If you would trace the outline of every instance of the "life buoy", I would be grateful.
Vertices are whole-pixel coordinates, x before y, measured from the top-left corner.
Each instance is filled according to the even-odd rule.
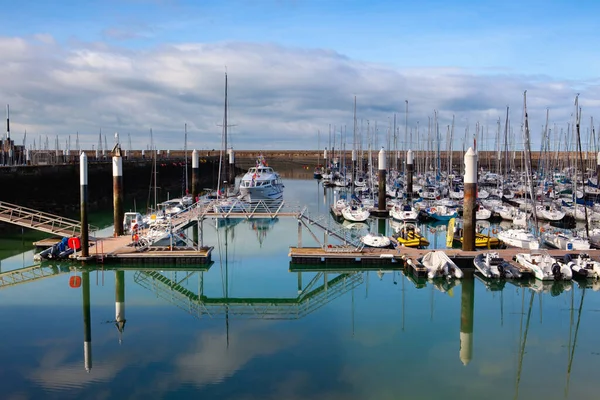
[[[435,228],[430,228],[429,232],[430,230],[430,234],[431,232],[432,234],[436,232]]]
[[[546,230],[543,228],[544,227],[540,228],[540,232],[544,232]]]
[[[497,234],[498,233],[498,229],[494,228],[492,231],[493,234]]]
[[[436,207],[432,207],[431,209],[430,207],[430,211],[431,213],[435,213],[437,212],[437,208]]]
[[[69,284],[71,288],[78,288],[81,286],[82,280],[80,276],[71,276],[69,280]]]

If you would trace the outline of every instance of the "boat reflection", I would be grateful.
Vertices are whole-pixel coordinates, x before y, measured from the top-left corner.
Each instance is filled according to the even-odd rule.
[[[252,218],[244,220],[251,226],[251,230],[255,232],[261,247],[267,235],[268,231],[272,230],[275,223],[276,223],[280,220],[277,218]]]
[[[405,312],[404,307],[404,277],[418,289],[426,287],[428,283],[426,279],[392,266],[384,267],[362,268],[346,265],[306,264],[289,264],[288,273],[297,275],[289,286],[290,296],[271,296],[260,293],[255,297],[230,295],[229,281],[221,274],[224,287],[222,296],[207,295],[204,290],[204,277],[214,269],[214,263],[199,267],[194,266],[169,268],[162,265],[154,267],[106,267],[100,270],[75,267],[41,266],[28,267],[55,271],[45,277],[73,274],[81,277],[83,331],[83,368],[90,373],[93,366],[92,337],[92,319],[90,294],[91,274],[114,273],[115,316],[114,321],[120,344],[122,342],[126,324],[126,270],[132,270],[134,284],[152,293],[152,297],[174,306],[198,319],[233,318],[276,320],[299,320],[342,297],[354,304],[355,289],[364,284],[369,285],[369,270],[376,275],[375,281],[402,286],[402,331],[404,331]],[[451,295],[456,285],[460,282],[461,294],[460,300],[459,361],[466,366],[472,362],[474,355],[474,305],[476,285],[484,285],[487,290],[496,292],[510,289],[517,285],[523,299],[516,385],[517,396],[534,297],[548,295],[553,297],[569,291],[573,303],[575,287],[579,284],[568,281],[549,282],[533,281],[528,282],[508,281],[511,285],[500,282],[468,277],[462,280],[429,280],[432,291],[438,290]],[[570,338],[568,375],[570,374],[579,322],[582,304],[578,308],[571,306],[572,322]],[[585,282],[580,284],[582,299],[587,286],[591,287],[597,282]],[[33,273],[30,281],[39,280]],[[0,278],[6,278],[8,272],[4,272]],[[528,311],[526,301],[530,297]],[[375,284],[371,275],[371,285]]]

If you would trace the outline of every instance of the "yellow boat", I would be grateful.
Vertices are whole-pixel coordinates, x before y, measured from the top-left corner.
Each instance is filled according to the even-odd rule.
[[[462,235],[463,231],[462,224],[457,224],[453,218],[450,222],[447,232],[447,247],[450,248],[453,244],[462,245],[463,239]],[[476,233],[475,242],[475,246],[478,248],[494,248],[499,247],[503,243],[496,237],[489,236],[481,233]]]
[[[415,225],[410,223],[405,223],[392,237],[400,246],[409,247],[426,247],[429,245],[429,241],[424,237],[420,233],[419,229]]]

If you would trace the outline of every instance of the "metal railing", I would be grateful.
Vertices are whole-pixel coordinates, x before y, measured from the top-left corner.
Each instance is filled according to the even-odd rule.
[[[0,202],[0,221],[13,224],[64,237],[79,236],[81,232],[80,221],[63,217],[1,201]],[[92,225],[88,225],[89,233],[97,231],[99,228]]]

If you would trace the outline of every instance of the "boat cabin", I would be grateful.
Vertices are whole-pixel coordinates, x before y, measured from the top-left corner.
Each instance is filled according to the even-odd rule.
[[[123,225],[124,232],[130,233],[133,227],[137,225],[137,229],[142,228],[143,223],[144,225],[143,219],[141,214],[137,212],[127,212],[124,214]]]

